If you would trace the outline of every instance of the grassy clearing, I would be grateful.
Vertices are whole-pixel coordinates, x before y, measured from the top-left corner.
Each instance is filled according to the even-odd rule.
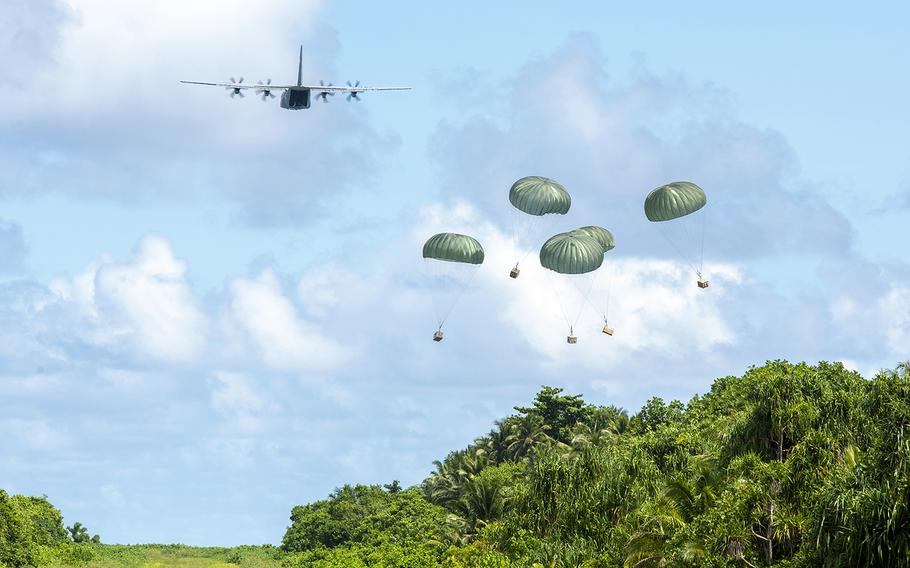
[[[41,565],[50,568],[70,568],[74,566],[89,568],[169,568],[173,567],[188,568],[280,568],[282,552],[270,546],[243,546],[230,548],[212,547],[193,547],[182,545],[83,545],[49,551]]]

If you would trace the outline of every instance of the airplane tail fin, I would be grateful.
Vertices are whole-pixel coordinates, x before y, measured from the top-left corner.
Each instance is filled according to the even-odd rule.
[[[298,64],[298,68],[297,85],[300,86],[302,85],[302,44],[300,47]]]

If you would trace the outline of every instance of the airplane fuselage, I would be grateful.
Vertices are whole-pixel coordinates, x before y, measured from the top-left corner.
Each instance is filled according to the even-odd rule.
[[[280,100],[280,104],[281,108],[292,110],[310,109],[311,101],[311,88],[291,88],[283,91]]]
[[[330,97],[338,93],[346,94],[347,101],[360,100],[358,94],[370,91],[382,91],[407,90],[411,87],[377,87],[361,86],[359,80],[352,84],[349,80],[346,87],[332,85],[332,83],[324,84],[321,80],[318,86],[304,84],[302,80],[302,47],[301,45],[298,61],[297,80],[296,84],[273,85],[270,78],[264,82],[260,81],[256,85],[243,84],[243,76],[236,80],[232,77],[229,82],[215,82],[181,81],[181,83],[222,87],[229,91],[231,98],[238,97],[244,98],[244,93],[251,89],[265,101],[271,98],[276,98],[277,91],[281,91],[280,100],[280,107],[289,110],[296,110],[309,109],[314,98],[322,98],[323,102],[328,102]]]

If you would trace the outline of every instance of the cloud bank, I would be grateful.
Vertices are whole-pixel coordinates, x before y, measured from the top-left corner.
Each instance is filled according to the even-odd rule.
[[[395,134],[373,128],[366,107],[350,104],[319,105],[307,111],[293,112],[278,109],[276,103],[262,104],[254,97],[232,101],[223,89],[181,85],[178,80],[223,81],[233,75],[253,82],[271,77],[278,84],[296,81],[297,45],[307,43],[304,65],[307,80],[331,79],[339,48],[334,33],[313,24],[322,7],[320,1],[270,3],[269,10],[242,0],[188,5],[174,0],[140,4],[114,4],[97,0],[73,0],[70,5],[47,3],[36,5],[14,2],[10,17],[36,23],[47,17],[47,33],[30,33],[31,25],[15,31],[10,42],[29,44],[25,51],[47,59],[20,88],[0,88],[0,151],[0,195],[23,197],[48,193],[124,204],[173,203],[226,199],[236,205],[236,218],[259,226],[296,225],[320,218],[338,195],[354,190],[376,173],[379,161],[394,152],[400,142]],[[255,48],[231,38],[247,36],[250,29],[271,30],[256,37]]]
[[[709,236],[712,254],[723,259],[743,260],[792,253],[823,253],[838,256],[852,247],[852,229],[845,216],[800,186],[796,155],[779,133],[746,124],[736,118],[730,94],[710,84],[693,84],[682,76],[655,76],[643,64],[626,80],[609,77],[598,44],[589,36],[577,36],[556,52],[525,65],[502,91],[489,94],[507,98],[506,109],[492,116],[476,110],[460,121],[441,123],[431,139],[430,150],[448,194],[472,200],[493,216],[505,214],[504,197],[513,181],[525,175],[543,175],[561,181],[575,198],[566,226],[595,223],[611,227],[624,248],[638,255],[653,248],[655,232],[643,216],[642,205],[649,190],[675,180],[693,180],[708,193]]]
[[[0,487],[49,497],[109,541],[181,541],[204,544],[277,541],[290,506],[322,497],[343,482],[418,482],[445,451],[461,446],[548,383],[586,394],[587,400],[635,408],[651,394],[686,399],[718,377],[773,358],[842,360],[865,373],[905,357],[910,339],[910,268],[876,263],[856,255],[849,220],[802,184],[794,151],[778,133],[739,121],[728,92],[641,68],[629,80],[611,77],[595,44],[583,37],[522,67],[502,89],[501,114],[470,110],[436,128],[427,151],[441,182],[442,195],[411,205],[396,227],[367,227],[353,236],[332,235],[344,253],[287,271],[265,256],[245,273],[223,274],[222,285],[203,290],[194,285],[194,268],[167,235],[147,235],[126,256],[94,251],[94,262],[44,283],[21,275],[27,242],[15,221],[0,226],[0,246],[13,260],[0,299]],[[9,127],[18,111],[28,128],[3,130],[2,192],[67,192],[85,199],[176,199],[197,189],[230,201],[261,226],[302,222],[319,215],[331,191],[353,191],[357,181],[396,146],[351,109],[299,117],[249,100],[239,116],[222,93],[189,91],[170,83],[176,76],[246,72],[227,66],[267,69],[296,24],[307,24],[318,4],[249,12],[239,3],[213,16],[195,8],[167,41],[151,32],[174,4],[144,6],[135,21],[124,7],[107,12],[88,0],[72,3],[72,21],[61,22],[60,45],[81,56],[61,76],[60,106],[42,114],[51,92],[39,89],[36,101],[12,101],[0,119]],[[613,230],[618,242],[592,292],[592,304],[608,306],[613,338],[600,334],[601,313],[587,305],[578,323],[579,344],[565,344],[567,323],[556,295],[569,299],[575,291],[552,281],[530,254],[518,281],[506,276],[514,260],[506,193],[514,178],[543,174],[564,182],[576,199],[564,229],[597,222]],[[691,272],[643,218],[640,204],[649,188],[677,178],[697,180],[709,193],[708,291],[696,289]],[[443,343],[432,343],[434,288],[422,270],[419,252],[424,239],[441,230],[469,233],[482,240],[488,257],[448,321]],[[263,48],[269,59],[215,38],[241,32],[246,19],[281,30]],[[142,47],[135,61],[121,61],[110,45]],[[796,264],[805,281],[783,281],[788,263]],[[97,91],[94,73],[111,77],[110,90]],[[198,46],[190,36],[202,21],[209,23]],[[201,71],[199,61],[217,61]]]

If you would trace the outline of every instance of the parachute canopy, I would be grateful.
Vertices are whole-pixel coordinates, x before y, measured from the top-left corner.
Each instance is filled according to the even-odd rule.
[[[602,265],[604,258],[603,246],[595,239],[580,231],[556,234],[545,242],[540,251],[540,261],[542,266],[561,274],[582,274],[594,271]]]
[[[678,181],[656,188],[649,193],[645,201],[644,208],[647,218],[653,222],[667,221],[688,215],[697,211],[706,205],[707,201],[704,191],[694,183],[682,181]]]
[[[571,204],[571,197],[562,185],[548,178],[539,176],[528,176],[517,180],[512,186],[509,193],[509,200],[514,207],[528,214],[539,216],[550,214],[565,214],[569,211]]]
[[[451,262],[474,264],[481,264],[484,259],[484,252],[480,243],[472,237],[455,233],[440,233],[428,238],[423,247],[423,257],[433,259]]]
[[[615,247],[615,241],[613,236],[609,230],[598,226],[586,226],[575,230],[595,239],[602,246],[604,254]]]

